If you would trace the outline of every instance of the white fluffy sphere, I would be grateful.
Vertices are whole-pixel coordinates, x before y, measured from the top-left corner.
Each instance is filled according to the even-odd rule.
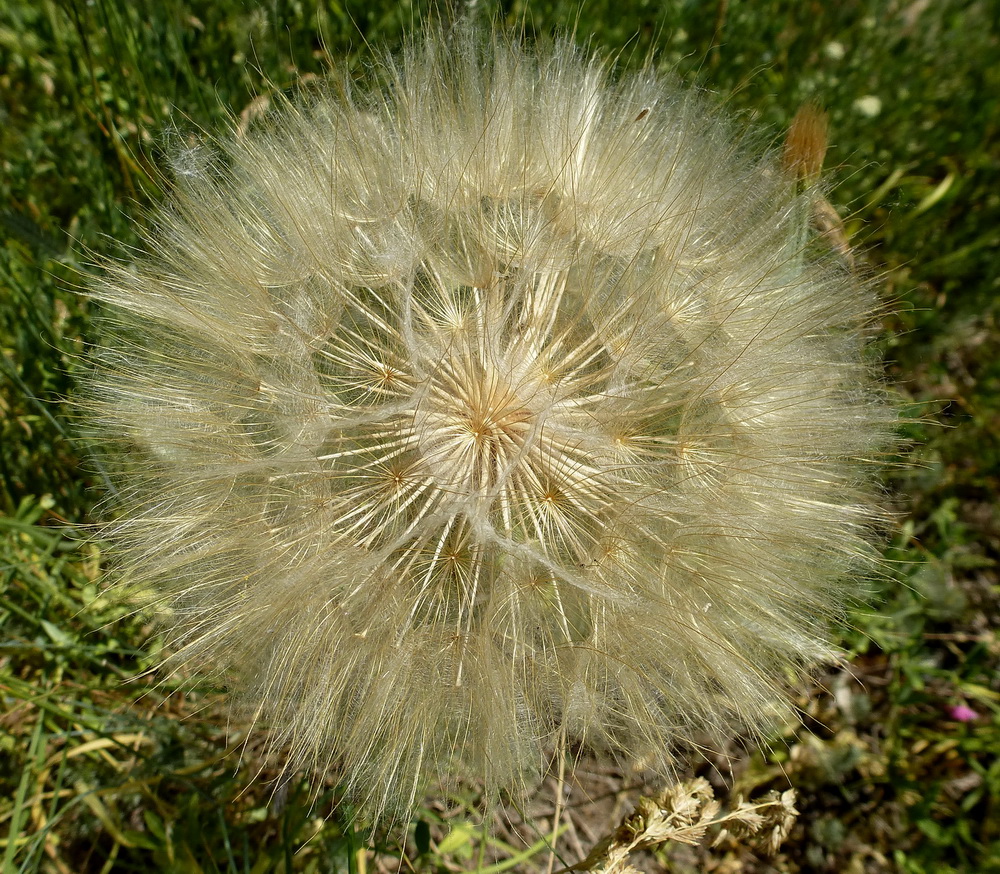
[[[136,265],[112,270],[94,294],[115,308],[116,326],[94,377],[95,422],[122,458],[123,515],[113,528],[125,575],[158,594],[175,659],[217,668],[291,767],[339,768],[348,789],[372,814],[407,810],[430,780],[457,773],[479,777],[494,791],[538,772],[555,742],[579,742],[667,770],[676,745],[702,732],[767,724],[790,674],[830,655],[826,629],[870,560],[871,470],[892,418],[863,360],[862,331],[873,306],[871,290],[808,238],[809,199],[772,159],[750,155],[700,98],[647,72],[619,78],[565,44],[543,51],[468,35],[429,41],[383,67],[386,86],[353,93],[345,84],[287,104],[246,132],[210,145],[187,167]]]

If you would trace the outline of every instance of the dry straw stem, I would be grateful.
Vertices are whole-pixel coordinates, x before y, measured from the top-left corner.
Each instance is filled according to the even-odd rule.
[[[340,774],[349,793],[369,815],[405,815],[432,780],[475,777],[492,796],[543,771],[558,737],[668,772],[678,744],[741,725],[755,731],[772,721],[789,677],[832,654],[825,629],[872,563],[872,468],[893,418],[864,360],[864,333],[875,295],[807,232],[812,200],[772,157],[757,158],[701,98],[650,72],[619,76],[565,42],[543,50],[462,29],[416,42],[400,58],[383,60],[371,87],[336,80],[265,115],[248,128],[178,155],[175,190],[134,265],[112,267],[93,293],[110,307],[110,336],[92,379],[93,422],[118,462],[122,512],[111,528],[123,578],[154,594],[176,666],[215,669],[287,767]]]
[[[637,851],[655,849],[672,841],[694,845],[703,842],[711,830],[716,830],[713,847],[730,838],[749,840],[773,855],[791,831],[797,816],[794,790],[790,789],[782,793],[773,792],[754,804],[737,797],[734,808],[724,813],[710,784],[702,777],[670,787],[655,798],[641,797],[634,812],[627,815],[613,833],[600,841],[586,858],[577,864],[561,870],[558,874],[588,871],[594,874],[639,874],[629,863],[630,856]]]

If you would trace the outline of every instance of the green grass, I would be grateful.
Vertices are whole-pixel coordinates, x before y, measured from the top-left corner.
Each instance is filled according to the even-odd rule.
[[[94,336],[87,299],[78,293],[98,256],[125,254],[147,209],[164,196],[163,174],[171,149],[268,93],[333,67],[363,71],[370,44],[392,47],[422,14],[418,6],[348,2],[164,2],[9,0],[0,9],[0,751],[0,848],[4,872],[271,872],[545,870],[545,831],[528,832],[520,845],[476,819],[472,797],[423,810],[404,847],[395,833],[371,842],[334,813],[335,786],[313,804],[296,781],[275,788],[250,742],[228,732],[222,691],[147,673],[156,663],[158,640],[145,617],[103,593],[101,544],[91,537],[103,477],[76,434],[70,398]],[[726,844],[713,851],[670,850],[660,857],[667,870],[783,871],[1000,872],[1000,592],[997,572],[1000,544],[1000,142],[1000,43],[995,2],[698,3],[603,0],[586,3],[505,3],[497,14],[545,34],[560,24],[633,64],[649,51],[778,141],[800,103],[815,98],[830,112],[830,198],[894,308],[879,333],[889,378],[907,400],[909,463],[890,472],[887,487],[901,518],[887,555],[899,573],[882,584],[843,636],[853,655],[850,673],[831,673],[801,696],[805,727],[788,726],[768,753],[735,754],[736,789],[746,794],[794,785],[800,793],[798,826],[771,862]],[[962,703],[977,713],[975,721],[957,722],[949,709]],[[600,833],[616,826],[611,818],[590,823]]]

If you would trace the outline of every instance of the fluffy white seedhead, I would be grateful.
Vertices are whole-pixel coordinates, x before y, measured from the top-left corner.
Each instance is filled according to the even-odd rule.
[[[456,775],[480,778],[489,791],[517,784],[540,770],[556,742],[579,743],[665,770],[678,743],[738,725],[759,729],[771,719],[789,675],[831,654],[824,634],[870,555],[870,462],[884,442],[890,417],[860,357],[872,295],[832,258],[809,253],[809,200],[772,160],[751,157],[700,99],[648,73],[613,79],[601,64],[564,45],[543,51],[468,35],[433,39],[382,67],[383,86],[352,94],[344,83],[287,106],[186,166],[140,262],[113,271],[94,293],[117,309],[116,328],[93,381],[98,429],[123,449],[124,516],[113,527],[125,575],[158,594],[176,661],[214,665],[290,767],[338,771],[351,794],[371,815],[406,812],[430,781]]]

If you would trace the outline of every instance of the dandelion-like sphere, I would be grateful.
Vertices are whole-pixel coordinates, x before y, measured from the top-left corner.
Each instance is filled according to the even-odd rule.
[[[433,39],[382,67],[386,86],[357,94],[346,84],[288,104],[246,131],[179,157],[176,190],[134,267],[114,267],[95,293],[119,313],[93,383],[98,431],[121,444],[123,513],[113,530],[125,574],[158,595],[176,661],[214,665],[292,767],[338,768],[349,791],[373,813],[407,810],[429,780],[457,773],[476,775],[492,790],[539,771],[554,744],[577,742],[664,769],[679,741],[739,724],[758,729],[771,718],[789,674],[831,654],[823,626],[839,610],[870,550],[870,462],[884,442],[889,416],[863,360],[862,329],[872,306],[870,291],[808,235],[809,198],[773,160],[752,157],[702,100],[646,72],[617,78],[567,45],[535,50],[467,35]]]

